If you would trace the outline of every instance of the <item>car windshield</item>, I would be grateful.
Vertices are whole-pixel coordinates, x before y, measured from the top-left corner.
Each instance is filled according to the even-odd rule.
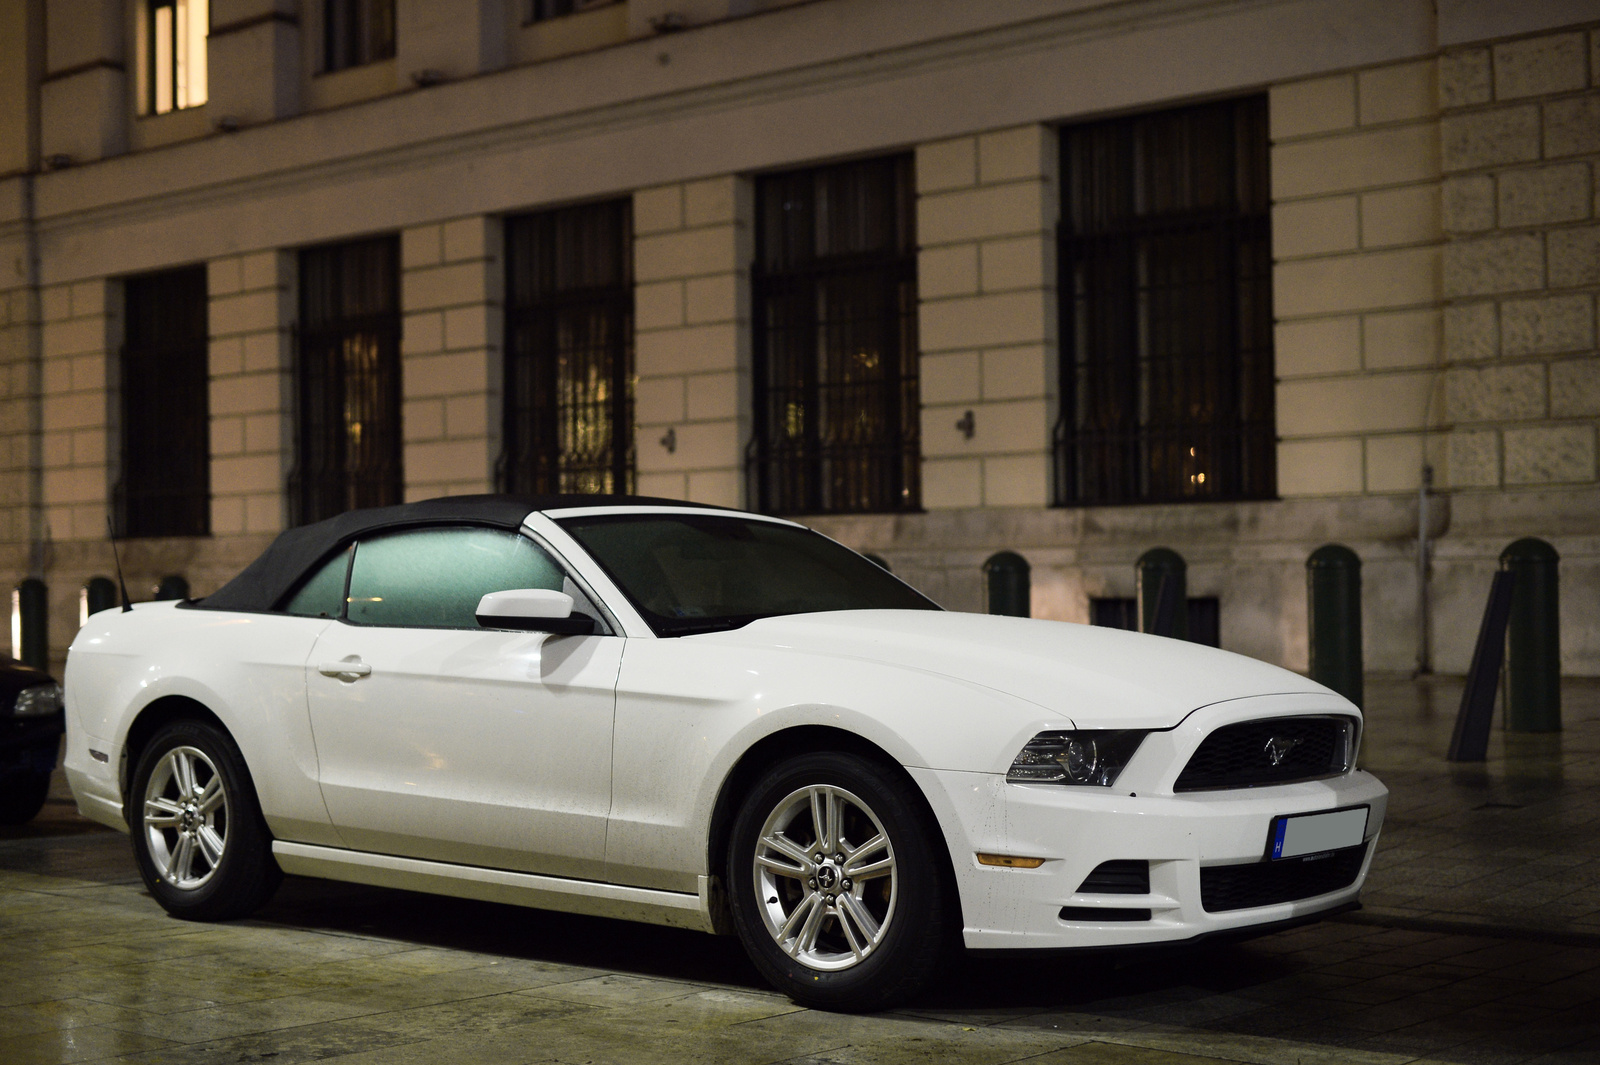
[[[941,608],[871,561],[814,532],[793,526],[723,515],[637,514],[573,517],[559,522],[605,569],[658,636],[677,636],[737,628],[762,617],[824,611],[879,608],[936,610]]]

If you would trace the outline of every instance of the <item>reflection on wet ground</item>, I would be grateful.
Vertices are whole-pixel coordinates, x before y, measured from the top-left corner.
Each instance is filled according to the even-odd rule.
[[[1390,817],[1360,913],[1244,943],[1058,960],[960,961],[925,999],[895,1013],[858,1017],[804,1011],[764,988],[734,941],[660,928],[293,878],[266,909],[251,920],[203,926],[167,918],[139,883],[125,838],[79,820],[59,788],[39,821],[0,833],[0,1062],[296,1063],[521,1062],[1140,1062],[1587,1063],[1600,1061],[1600,922],[1595,861],[1600,860],[1600,683],[1568,681],[1560,736],[1494,736],[1486,764],[1454,767],[1444,762],[1460,682],[1368,679],[1369,721],[1362,760],[1392,787]]]

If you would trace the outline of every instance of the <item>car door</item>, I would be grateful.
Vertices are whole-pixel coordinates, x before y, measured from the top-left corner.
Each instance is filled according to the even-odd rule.
[[[603,873],[615,693],[623,640],[616,636],[487,631],[472,616],[482,594],[516,587],[575,591],[580,610],[596,613],[551,556],[528,538],[505,530],[458,526],[406,530],[363,539],[352,550],[342,618],[319,637],[307,666],[307,687],[324,801],[341,838],[353,849],[447,862],[594,879]]]

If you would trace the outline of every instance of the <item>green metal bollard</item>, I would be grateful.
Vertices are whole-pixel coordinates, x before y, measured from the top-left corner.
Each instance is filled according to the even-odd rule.
[[[1021,555],[1008,551],[1002,551],[990,557],[983,566],[987,581],[989,614],[1022,617],[1031,617],[1030,566]]]
[[[154,597],[157,601],[170,600],[181,600],[189,598],[190,591],[188,581],[180,575],[170,575],[161,579]]]
[[[112,579],[102,576],[94,576],[87,581],[81,593],[81,599],[83,620],[103,610],[114,608],[118,605],[116,587]]]
[[[44,582],[36,578],[26,578],[14,588],[12,603],[12,628],[14,653],[21,662],[40,670],[48,670],[48,592]]]
[[[1360,560],[1354,551],[1341,545],[1329,544],[1314,551],[1306,561],[1309,617],[1310,673],[1312,679],[1329,687],[1359,706],[1364,704]]]
[[[1138,609],[1139,631],[1187,640],[1188,636],[1187,607],[1186,563],[1178,553],[1168,548],[1158,547],[1146,551],[1136,562],[1136,594]],[[1167,587],[1169,614],[1164,618],[1160,613],[1163,584]]]
[[[1561,730],[1561,718],[1558,571],[1559,555],[1549,543],[1536,538],[1524,538],[1510,544],[1500,555],[1501,569],[1515,573],[1508,626],[1505,683],[1505,729],[1515,732],[1552,732]]]

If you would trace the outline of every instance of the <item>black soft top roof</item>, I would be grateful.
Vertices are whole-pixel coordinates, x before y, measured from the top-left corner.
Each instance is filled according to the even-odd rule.
[[[455,496],[385,507],[350,511],[313,524],[288,529],[277,537],[262,555],[216,592],[189,605],[199,608],[260,613],[274,608],[314,566],[355,539],[375,531],[445,523],[468,523],[518,529],[530,512],[577,507],[638,506],[704,507],[708,509],[726,509],[678,500],[636,496],[570,494],[538,496],[485,495]]]

